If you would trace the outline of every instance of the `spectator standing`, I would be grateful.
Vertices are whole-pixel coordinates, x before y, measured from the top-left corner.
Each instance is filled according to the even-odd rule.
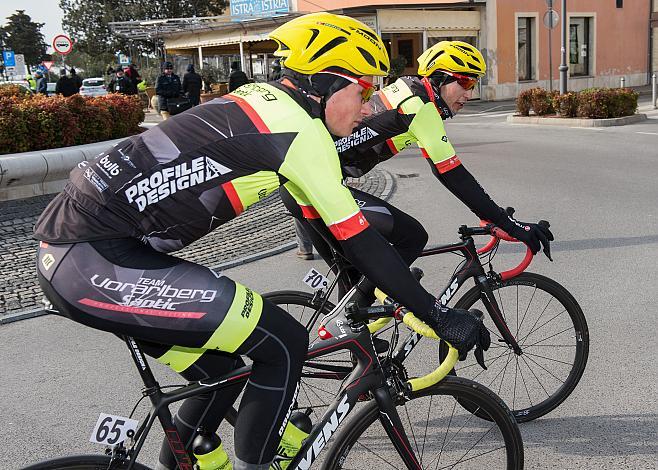
[[[298,246],[297,257],[304,260],[314,260],[313,250],[313,246],[312,241],[305,228],[303,224],[299,220],[295,219],[294,220],[296,235],[297,244]]]
[[[187,68],[187,72],[184,76],[182,82],[182,91],[186,94],[193,106],[199,105],[200,101],[200,97],[202,86],[202,79],[200,75],[195,72],[194,64],[188,64]]]
[[[250,82],[246,74],[239,68],[239,64],[236,60],[231,63],[231,71],[229,77],[228,91],[231,92],[243,85],[244,85]]]
[[[130,79],[130,78],[126,76],[122,68],[116,68],[115,75],[110,82],[108,88],[110,92],[114,93],[118,93],[126,95],[133,95],[137,94],[137,88]]]
[[[36,81],[36,92],[39,94],[43,94],[47,96],[47,80],[40,71],[36,71],[35,73]]]
[[[77,93],[78,89],[75,83],[71,78],[67,76],[67,72],[66,69],[60,69],[60,77],[56,83],[55,93],[65,96],[63,97],[68,97],[73,95]]]
[[[280,61],[281,60],[277,59],[273,62],[272,67],[272,71],[268,79],[268,81],[276,81],[280,79],[282,75],[281,70],[281,66]]]
[[[156,94],[158,97],[158,102],[161,115],[165,121],[170,117],[167,101],[172,98],[176,98],[180,97],[182,87],[180,79],[177,75],[173,73],[173,65],[170,61],[163,64],[163,73],[157,78],[156,85]]]
[[[71,67],[70,72],[70,77],[73,82],[74,82],[77,89],[76,93],[78,93],[80,88],[82,87],[82,80],[80,76],[76,72],[75,68]]]
[[[26,80],[29,84],[30,89],[34,92],[36,92],[36,81],[32,74],[27,73],[25,80],[26,78]]]
[[[124,73],[131,81],[133,85],[136,90],[138,89],[138,85],[143,81],[135,65],[131,64],[123,67]]]

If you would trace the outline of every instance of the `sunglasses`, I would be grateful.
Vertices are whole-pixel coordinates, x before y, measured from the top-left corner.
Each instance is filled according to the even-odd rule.
[[[476,85],[478,81],[478,78],[471,77],[466,75],[463,75],[456,73],[442,70],[441,72],[452,77],[456,79],[457,83],[466,91],[472,90]]]
[[[341,77],[353,83],[360,85],[362,88],[361,95],[363,104],[364,103],[368,102],[374,93],[375,91],[375,86],[371,83],[356,77],[354,77],[336,72],[330,71],[321,71],[320,73],[329,74]]]

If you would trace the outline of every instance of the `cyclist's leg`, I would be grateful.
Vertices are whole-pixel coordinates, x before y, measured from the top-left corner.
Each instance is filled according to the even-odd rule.
[[[211,393],[199,395],[185,400],[173,418],[174,423],[178,431],[180,438],[186,449],[190,449],[198,428],[203,427],[211,432],[215,432],[222,420],[238,397],[243,387],[239,386],[226,388]],[[225,353],[220,351],[206,350],[191,364],[187,361],[178,362],[173,359],[177,349],[180,353],[181,348],[140,341],[140,345],[146,354],[156,358],[162,358],[161,362],[166,363],[188,381],[195,381],[219,377],[237,368],[244,366],[244,362],[239,355]],[[175,469],[177,464],[168,441],[164,439],[162,445],[156,470],[164,470]]]
[[[92,327],[154,343],[177,345],[169,357],[160,356],[159,360],[170,363],[175,370],[189,368],[207,349],[247,355],[254,361],[254,369],[245,393],[247,408],[242,407],[246,414],[238,423],[240,431],[236,436],[236,469],[268,467],[288,418],[288,410],[293,402],[307,347],[307,333],[304,327],[281,309],[264,300],[255,292],[202,266],[156,252],[133,240],[121,240],[113,242],[76,244],[61,246],[42,244],[38,254],[39,279],[44,291],[56,307],[76,321]],[[242,434],[251,431],[249,440]]]

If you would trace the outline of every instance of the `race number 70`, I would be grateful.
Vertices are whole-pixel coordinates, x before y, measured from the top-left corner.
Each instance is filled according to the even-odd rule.
[[[314,269],[313,268],[304,276],[303,282],[313,289],[316,290],[328,287],[329,282],[328,278],[323,275]]]

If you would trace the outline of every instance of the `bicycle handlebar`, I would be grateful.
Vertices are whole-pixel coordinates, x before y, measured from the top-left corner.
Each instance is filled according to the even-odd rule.
[[[518,239],[512,237],[508,233],[486,221],[481,221],[480,223],[481,227],[486,228],[491,236],[491,238],[487,244],[477,250],[477,254],[484,254],[492,250],[499,242],[501,240],[520,243]],[[507,280],[516,276],[523,272],[530,264],[534,256],[530,248],[526,246],[526,253],[524,258],[517,266],[509,270],[500,273],[502,280]]]
[[[449,348],[448,354],[444,361],[433,371],[423,377],[412,378],[407,381],[408,385],[412,391],[418,391],[429,387],[439,382],[453,369],[459,358],[458,351],[446,342]],[[435,339],[440,339],[432,328],[421,320],[415,317],[413,313],[401,307],[398,312],[402,319],[402,321],[414,331],[420,335]],[[386,318],[381,318],[368,325],[369,332],[373,333],[382,328],[391,320],[391,316]],[[379,289],[375,289],[375,297],[383,304],[391,304],[395,302]]]

